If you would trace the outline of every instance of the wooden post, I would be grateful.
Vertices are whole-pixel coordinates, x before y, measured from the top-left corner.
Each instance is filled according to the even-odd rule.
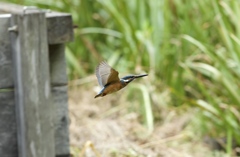
[[[0,2],[0,12],[11,13],[2,15],[5,18],[0,18],[0,74],[0,90],[0,139],[5,139],[0,141],[0,156],[39,157],[49,157],[53,156],[60,157],[70,157],[69,142],[69,133],[68,128],[69,122],[68,118],[67,93],[67,82],[65,52],[65,43],[73,40],[73,34],[72,19],[70,14],[53,12],[49,12],[45,13],[41,10],[24,10],[23,6],[5,3]],[[1,119],[8,119],[9,122],[1,122]],[[16,108],[16,117],[13,113]],[[11,40],[9,40],[9,33],[11,36]],[[18,140],[15,138],[18,133]],[[4,93],[1,92],[4,88]]]
[[[11,19],[11,27],[10,25],[12,49],[14,65],[14,71],[16,112],[18,133],[18,145],[19,157],[51,157],[55,156],[54,142],[53,111],[53,106],[50,105],[51,97],[49,73],[47,38],[47,27],[45,13],[41,12],[36,13],[19,15],[13,15]]]

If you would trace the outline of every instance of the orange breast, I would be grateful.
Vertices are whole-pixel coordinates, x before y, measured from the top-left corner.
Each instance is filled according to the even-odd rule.
[[[116,82],[118,83],[111,84],[106,87],[103,93],[103,95],[106,95],[117,91],[121,89],[122,87],[121,83],[120,82]]]

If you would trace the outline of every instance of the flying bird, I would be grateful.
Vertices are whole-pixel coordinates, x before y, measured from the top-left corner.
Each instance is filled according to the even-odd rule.
[[[96,71],[96,76],[98,80],[98,82],[102,89],[101,90],[94,98],[101,97],[118,91],[126,86],[135,79],[138,78],[143,77],[148,75],[149,74],[135,75],[129,75],[124,77],[120,79],[119,78],[118,73],[119,75],[118,71],[117,71],[107,64],[107,62],[103,61],[97,66]]]

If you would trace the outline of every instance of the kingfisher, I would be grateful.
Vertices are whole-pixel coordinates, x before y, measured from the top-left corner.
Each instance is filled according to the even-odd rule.
[[[119,75],[118,71],[117,71],[107,64],[107,62],[103,61],[97,66],[96,71],[96,76],[98,80],[98,82],[102,89],[101,90],[94,98],[101,97],[118,91],[126,86],[135,79],[138,78],[143,77],[148,75],[149,74],[133,75],[129,75],[124,77],[120,79],[119,78],[118,73]]]

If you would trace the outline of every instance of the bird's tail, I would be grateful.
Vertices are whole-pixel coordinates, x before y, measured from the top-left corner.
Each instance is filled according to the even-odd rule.
[[[94,98],[100,97],[101,95],[102,94],[97,94]]]

